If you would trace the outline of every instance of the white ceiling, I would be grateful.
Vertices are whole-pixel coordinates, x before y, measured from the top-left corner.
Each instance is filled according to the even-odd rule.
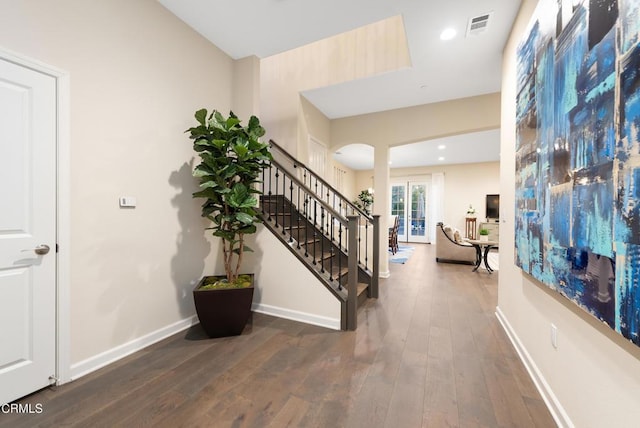
[[[522,0],[232,0],[158,0],[165,7],[236,60],[251,55],[263,58],[396,15],[402,15],[412,64],[410,68],[304,92],[305,97],[331,119],[478,95],[500,91],[502,50]],[[468,134],[467,146],[459,137],[443,144],[460,148],[456,153],[447,152],[446,163],[465,163],[474,146],[486,143],[484,134]],[[468,19],[491,12],[491,17],[487,30],[477,35],[465,36]],[[438,38],[445,26],[457,29],[457,37],[444,43]],[[411,162],[432,157],[414,153],[407,156]],[[399,158],[392,163],[393,167],[409,166]],[[438,142],[412,145],[422,150]],[[498,151],[491,148],[480,153],[495,153],[493,160],[498,160]],[[343,156],[346,165],[351,167],[349,158]],[[399,148],[394,148],[391,154],[398,153]]]

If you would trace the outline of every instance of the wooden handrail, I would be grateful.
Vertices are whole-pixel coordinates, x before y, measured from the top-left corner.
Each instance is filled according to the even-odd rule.
[[[373,220],[372,216],[354,204],[346,197],[320,176],[303,163],[294,158],[293,156],[271,139],[269,142],[270,145],[275,148],[294,164],[294,168],[298,166],[303,168],[313,175],[315,179],[319,181],[333,193],[346,202],[349,207],[363,216],[370,221]],[[282,167],[282,164],[278,164]]]
[[[287,176],[291,181],[295,183],[301,188],[306,190],[308,194],[314,196],[314,198],[318,200],[323,207],[343,224],[346,226],[348,225],[348,219],[338,212],[330,205],[324,201],[317,195],[305,184],[292,174],[287,174]],[[270,162],[275,165],[279,168],[284,172],[286,172],[286,168],[280,163],[274,159]]]

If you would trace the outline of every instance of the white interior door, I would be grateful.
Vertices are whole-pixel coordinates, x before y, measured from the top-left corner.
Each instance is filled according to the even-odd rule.
[[[56,81],[54,77],[0,59],[0,405],[28,394],[50,384],[50,376],[55,376],[56,360],[56,177]]]
[[[309,139],[309,167],[317,174],[324,179],[326,176],[327,150],[325,145],[311,137]]]

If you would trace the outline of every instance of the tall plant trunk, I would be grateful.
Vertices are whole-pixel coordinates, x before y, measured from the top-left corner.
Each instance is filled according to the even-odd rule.
[[[235,268],[235,278],[237,278],[239,274],[239,269],[241,265],[243,257],[244,251],[244,234],[240,233],[242,234],[239,234],[239,248],[238,255]]]
[[[232,255],[231,242],[223,238],[223,256],[225,272],[227,279],[230,283],[232,280],[231,257]]]

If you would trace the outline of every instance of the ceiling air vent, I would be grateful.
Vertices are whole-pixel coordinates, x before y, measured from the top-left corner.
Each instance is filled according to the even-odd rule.
[[[491,16],[493,12],[488,13],[471,18],[468,22],[467,31],[467,36],[480,34],[485,31],[488,27]]]

